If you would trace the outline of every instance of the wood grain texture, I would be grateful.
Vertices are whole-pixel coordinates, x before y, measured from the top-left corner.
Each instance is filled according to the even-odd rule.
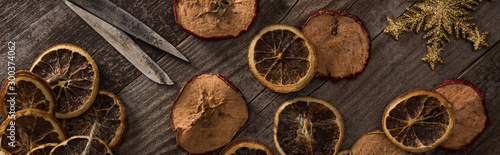
[[[34,1],[23,0],[19,1],[0,1],[1,14],[0,19],[0,31],[3,36],[1,39],[0,49],[7,49],[7,41],[16,41],[17,45],[16,70],[29,70],[32,63],[44,50],[54,45],[62,43],[70,43],[81,47],[91,54],[96,61],[100,72],[101,88],[110,90],[117,93],[141,73],[98,34],[61,1],[48,1],[43,3]],[[126,10],[157,32],[175,46],[188,36],[180,27],[176,26],[173,15],[173,3],[166,1],[121,1],[115,0],[114,3]],[[171,61],[182,61],[170,55],[166,56],[166,52],[159,50],[148,44],[137,39],[133,39],[149,56],[155,60],[165,57]],[[6,50],[2,50],[0,56],[6,59]],[[1,71],[0,77],[5,77],[8,73]],[[0,68],[6,68],[7,63],[1,63]]]
[[[172,86],[157,85],[142,75],[114,49],[60,1],[56,1],[45,3],[0,1],[1,14],[0,32],[4,35],[0,49],[4,49],[8,40],[18,40],[18,69],[27,69],[38,54],[50,46],[60,43],[73,43],[89,51],[98,64],[101,75],[101,88],[110,89],[121,97],[127,109],[128,127],[121,145],[115,150],[115,154],[188,154],[176,146],[175,133],[171,130],[169,122],[169,113],[171,105],[183,84],[192,76],[204,72],[217,72],[225,76],[242,91],[249,104],[249,119],[234,138],[255,138],[268,144],[275,150],[272,138],[272,132],[274,113],[281,103],[289,99],[300,96],[313,96],[327,100],[337,107],[343,116],[346,129],[342,148],[349,148],[355,140],[365,133],[381,129],[381,118],[386,105],[394,98],[413,88],[433,88],[446,78],[460,77],[470,80],[487,93],[487,106],[490,112],[491,124],[479,139],[464,151],[456,154],[498,154],[500,150],[499,136],[495,133],[500,132],[500,116],[494,112],[500,109],[496,104],[499,100],[500,72],[500,35],[498,26],[500,22],[500,2],[483,2],[470,15],[475,17],[475,21],[480,29],[492,32],[488,39],[491,47],[476,51],[472,51],[472,43],[450,36],[452,42],[448,43],[443,56],[447,62],[431,71],[426,63],[421,62],[420,58],[425,54],[425,42],[422,38],[423,34],[408,33],[403,35],[400,41],[395,41],[391,36],[381,33],[387,24],[386,17],[399,17],[414,3],[403,0],[345,0],[341,1],[319,0],[259,0],[259,13],[248,31],[235,38],[218,40],[204,40],[188,35],[174,23],[172,9],[174,1],[110,0],[114,3],[129,12],[175,45],[192,63],[186,63],[154,48],[141,41],[135,40],[172,78],[176,84]],[[367,68],[357,79],[334,82],[317,78],[300,91],[287,94],[275,93],[258,82],[249,69],[247,62],[247,46],[252,37],[262,28],[270,24],[280,23],[300,27],[309,15],[321,9],[343,10],[359,16],[370,34],[372,45],[371,55]],[[437,149],[424,154],[449,154],[454,153]],[[1,50],[0,58],[6,58],[6,51]],[[0,76],[5,78],[6,72],[1,71]],[[6,68],[6,64],[0,64],[0,69]],[[217,150],[208,154],[218,154]]]

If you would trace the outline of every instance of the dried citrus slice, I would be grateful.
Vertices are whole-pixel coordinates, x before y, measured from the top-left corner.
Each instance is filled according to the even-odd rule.
[[[258,0],[174,0],[174,9],[175,19],[178,25],[184,29],[188,33],[201,38],[214,39],[231,37],[235,37],[247,30],[257,13],[258,5]]]
[[[440,148],[457,151],[463,150],[477,138],[485,129],[489,125],[489,121],[484,100],[485,93],[477,88],[475,85],[468,81],[463,79],[447,79],[434,89],[444,96],[452,106],[455,118],[455,123],[452,133],[448,139],[440,145]]]
[[[1,147],[5,149],[11,153],[15,155],[21,154],[24,155],[32,149],[40,145],[48,143],[57,143],[61,142],[66,139],[65,135],[59,123],[56,119],[45,112],[37,109],[25,109],[17,112],[13,115],[5,120],[0,127],[0,131],[1,137],[0,136]]]
[[[240,91],[230,82],[224,77],[216,73],[203,73],[195,76],[188,80],[182,88],[173,104],[170,113],[170,123],[173,131],[177,131],[176,137],[178,146],[190,153],[195,154],[199,154],[213,151],[220,148],[229,143],[239,129],[244,125],[248,118],[248,109],[246,100]]]
[[[98,91],[99,77],[97,65],[90,55],[86,51],[79,47],[71,44],[58,44],[44,51],[36,60],[31,67],[30,71],[38,75],[47,81],[51,86],[56,96],[57,101],[55,117],[58,118],[72,118],[81,114],[87,110],[95,99]]]
[[[382,125],[385,135],[395,144],[406,151],[413,152],[424,152],[432,149],[438,146],[446,140],[449,136],[451,134],[454,123],[454,115],[450,105],[444,97],[434,90],[417,88],[409,91],[401,95],[388,104],[384,112],[382,121]]]
[[[306,86],[314,76],[316,68],[316,55],[313,46],[309,43],[300,30],[294,27],[287,25],[278,24],[264,27],[252,40],[249,46],[248,53],[248,61],[251,71],[259,81],[267,87],[276,92],[285,93],[297,91]]]
[[[364,155],[368,154],[375,155],[410,155],[412,154],[400,148],[396,145],[391,142],[382,131],[378,130],[363,135],[352,145],[351,150],[351,154],[354,155]]]
[[[113,149],[117,147],[123,136],[125,131],[126,125],[126,114],[125,107],[119,97],[113,93],[109,91],[105,90],[100,90],[94,102],[90,108],[84,113],[74,118],[62,120],[61,123],[66,132],[68,136],[85,135],[89,135],[92,128],[93,123],[96,123],[96,128],[94,134],[95,137],[98,137],[104,141],[105,141],[109,148]]]
[[[328,102],[324,100],[312,97],[298,97],[284,102],[278,109],[275,115],[274,122],[273,133],[274,143],[279,153],[283,155],[288,154],[316,154],[333,155],[337,153],[341,145],[344,133],[344,126],[342,118],[338,110]]]
[[[104,141],[94,136],[92,140],[91,141],[89,136],[74,136],[69,138],[63,142],[60,143],[51,150],[50,155],[69,155],[67,154],[74,155],[111,155],[113,154],[111,150],[106,144]]]
[[[234,141],[230,143],[221,151],[220,155],[274,155],[271,148],[265,143],[262,142],[255,139],[252,139],[247,138],[243,139],[239,139]]]
[[[2,148],[0,148],[0,155],[11,155],[11,153],[10,153],[4,149]]]
[[[368,61],[370,48],[370,41],[369,34],[363,25],[359,17],[342,11],[332,10],[320,10],[309,17],[307,21],[303,24],[302,29],[304,34],[314,47],[316,51],[318,59],[317,72],[317,76],[328,77],[335,81],[345,78],[354,78],[363,71]]]
[[[0,105],[0,111],[3,118],[7,118],[9,114],[11,115],[18,111],[23,109],[34,108],[39,109],[48,113],[53,116],[54,114],[56,102],[53,91],[49,85],[45,80],[34,74],[30,72],[21,70],[14,75],[15,79],[12,81],[6,79],[3,84],[2,89],[0,93],[0,100],[3,102]]]
[[[57,143],[46,143],[48,144],[44,144],[34,148],[27,153],[26,155],[49,155],[51,150],[57,145],[59,144]]]
[[[350,155],[351,154],[350,151],[351,153],[350,149],[345,149],[340,151],[336,154],[339,155]]]

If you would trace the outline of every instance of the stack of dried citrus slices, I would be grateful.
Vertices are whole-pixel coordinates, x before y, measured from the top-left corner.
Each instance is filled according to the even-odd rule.
[[[112,150],[116,148],[124,135],[126,123],[126,116],[125,107],[118,96],[109,91],[99,89],[99,76],[96,63],[86,51],[79,47],[69,44],[60,44],[52,47],[43,52],[36,60],[29,71],[17,71],[13,79],[5,79],[0,92],[0,111],[4,119],[0,129],[0,143],[3,151],[15,155],[28,154],[32,155],[43,154],[112,154]]]

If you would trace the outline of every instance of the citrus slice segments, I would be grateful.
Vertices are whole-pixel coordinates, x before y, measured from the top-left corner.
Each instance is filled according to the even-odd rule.
[[[454,124],[454,115],[451,106],[443,96],[434,90],[417,88],[409,91],[401,95],[388,104],[384,112],[382,121],[382,125],[385,135],[395,144],[406,151],[413,152],[423,152],[428,151],[438,146],[448,138],[452,131]]]
[[[320,10],[320,11],[313,13],[302,26],[302,30],[304,34],[314,47],[316,51],[318,59],[317,72],[316,76],[328,78],[329,76],[333,81],[337,81],[343,78],[356,78],[364,69],[368,61],[370,50],[370,41],[369,34],[360,19],[360,18],[352,14],[346,12],[335,10]]]
[[[89,136],[73,136],[64,141],[60,143],[51,150],[50,155],[69,155],[67,154],[74,155],[113,155],[112,151],[111,150],[106,144],[104,141],[94,136],[92,140],[91,141]]]
[[[247,30],[253,21],[257,13],[259,4],[257,0],[174,0],[174,9],[175,19],[178,25],[188,33],[200,38],[211,39],[218,39],[222,38],[235,37]]]
[[[234,141],[230,143],[221,151],[220,155],[274,155],[274,154],[271,148],[265,143],[255,139],[245,138],[243,139],[239,139]]]
[[[86,51],[79,47],[71,44],[59,44],[49,48],[40,55],[33,64],[30,71],[38,75],[47,81],[52,88],[56,96],[57,101],[55,117],[64,119],[76,117],[86,111],[90,106],[94,100],[98,92],[99,76],[97,65],[90,55]]]
[[[57,143],[46,143],[48,144],[44,144],[34,148],[27,153],[26,155],[49,155],[51,150],[57,145],[59,144]]]
[[[280,24],[276,24],[265,27],[256,34],[250,43],[248,51],[248,62],[251,70],[254,75],[263,85],[276,92],[283,93],[294,92],[299,90],[306,86],[313,78],[316,70],[316,55],[313,46],[309,43],[300,30],[292,26]]]
[[[370,154],[377,155],[381,154],[394,155],[412,155],[412,154],[400,148],[396,145],[391,142],[382,131],[378,130],[377,131],[373,131],[365,134],[361,136],[358,140],[355,141],[350,150],[352,155],[361,155]]]
[[[350,151],[351,153],[350,149],[345,149],[340,151],[336,154],[339,155],[350,155],[351,154]]]
[[[273,130],[273,137],[275,146],[279,153],[283,155],[290,154],[316,154],[333,155],[337,153],[341,145],[344,134],[344,126],[342,117],[337,109],[328,102],[324,100],[312,97],[298,97],[284,102],[278,109],[275,115]]]
[[[466,147],[477,139],[489,124],[489,120],[487,110],[485,104],[485,93],[478,88],[472,83],[463,79],[447,79],[434,89],[446,98],[452,106],[455,118],[455,123],[452,133],[448,139],[440,145],[440,148],[448,150],[459,151],[464,150]]]
[[[84,113],[74,118],[62,120],[61,123],[66,132],[68,136],[85,135],[89,135],[91,130],[94,123],[96,123],[96,127],[94,131],[94,136],[99,138],[104,141],[105,141],[109,148],[113,149],[117,147],[123,136],[125,132],[126,126],[126,112],[125,107],[119,97],[113,93],[109,91],[105,90],[100,90],[94,102],[90,108]]]
[[[248,118],[248,110],[247,103],[242,93],[226,78],[217,73],[202,73],[193,77],[184,84],[172,106],[170,113],[170,123],[173,131],[176,131],[176,140],[179,147],[192,154],[200,154],[210,152],[218,149],[228,144],[240,128],[244,125]]]
[[[16,72],[14,76],[16,78],[12,81],[6,79],[3,84],[2,89],[0,93],[0,101],[2,101],[2,104],[0,104],[0,111],[3,118],[7,118],[9,114],[11,115],[20,110],[25,109],[32,108],[39,109],[46,112],[50,115],[54,115],[56,102],[55,96],[49,84],[45,80],[38,76],[30,72],[21,70]],[[10,82],[14,82],[10,84]]]
[[[40,145],[48,143],[57,143],[61,142],[66,139],[64,132],[61,127],[58,121],[47,113],[37,109],[25,109],[15,113],[15,114],[5,120],[0,127],[0,133],[1,135],[0,140],[2,148],[6,149],[6,150],[15,155],[24,155],[32,149]],[[14,148],[13,146],[9,144],[13,144]],[[10,125],[13,123],[14,125]]]

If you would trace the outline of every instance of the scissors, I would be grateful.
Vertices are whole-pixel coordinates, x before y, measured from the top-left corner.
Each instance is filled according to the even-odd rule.
[[[172,45],[153,30],[124,10],[112,3],[106,0],[70,0],[73,1],[63,0],[67,6],[88,24],[109,43],[141,72],[154,82],[161,84],[172,85],[174,84],[170,77],[128,36],[125,32],[146,42],[170,54],[187,62],[190,61]]]

